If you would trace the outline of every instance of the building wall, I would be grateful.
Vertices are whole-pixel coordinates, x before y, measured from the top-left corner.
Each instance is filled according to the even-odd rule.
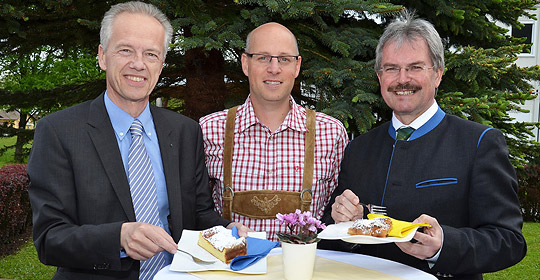
[[[6,125],[10,126],[14,128],[19,128],[20,119],[19,117],[19,113],[15,111],[8,112],[1,110],[0,111],[0,125]],[[34,129],[34,123],[33,119],[30,119],[27,123],[25,128],[28,129]]]
[[[539,21],[526,18],[521,18],[520,22],[532,25],[531,40],[532,44],[531,53],[520,54],[517,61],[516,60],[517,65],[524,67],[532,66],[540,64],[540,34]],[[529,113],[512,112],[509,114],[519,122],[539,122],[540,112],[540,97],[537,95],[540,91],[540,83],[535,81],[532,84],[536,90],[537,98],[533,100],[528,100],[522,107],[525,109],[529,110]],[[530,12],[537,15],[535,16],[540,20],[540,5],[537,5],[537,10]],[[539,130],[537,127],[534,131],[536,141],[540,141],[540,135]]]

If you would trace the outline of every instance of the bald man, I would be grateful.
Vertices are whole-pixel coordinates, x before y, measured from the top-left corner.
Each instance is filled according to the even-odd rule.
[[[242,70],[249,80],[250,95],[242,105],[203,117],[200,121],[203,132],[206,160],[216,209],[225,216],[240,222],[256,231],[266,231],[270,240],[277,240],[276,232],[285,232],[287,229],[276,222],[275,213],[292,212],[296,210],[311,211],[316,218],[321,218],[331,194],[337,185],[337,178],[342,157],[348,138],[346,131],[341,122],[327,115],[300,107],[292,98],[291,93],[295,80],[299,74],[302,61],[294,34],[281,24],[271,22],[262,25],[253,30],[247,37],[245,51],[241,57]],[[229,142],[224,141],[227,134]]]

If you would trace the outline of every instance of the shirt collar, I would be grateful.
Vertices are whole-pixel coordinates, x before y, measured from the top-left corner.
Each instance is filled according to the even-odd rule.
[[[434,116],[438,109],[438,106],[436,101],[434,101],[432,105],[423,113],[410,124],[408,125],[403,124],[402,122],[398,120],[394,112],[392,114],[392,124],[396,132],[399,128],[404,127],[411,127],[415,129],[416,130],[422,126]]]
[[[128,134],[131,125],[135,119],[130,115],[115,104],[108,96],[106,91],[104,99],[105,105],[108,114],[117,137],[121,140]],[[141,114],[137,118],[142,124],[144,128],[144,132],[149,136],[155,134],[155,129],[153,123],[152,116],[148,104],[147,104],[145,108]]]
[[[306,115],[305,110],[295,102],[291,95],[289,101],[291,108],[288,113],[283,122],[276,132],[282,131],[288,128],[299,131],[308,131],[303,116]],[[238,131],[242,132],[247,129],[253,125],[258,124],[263,125],[256,116],[251,101],[250,97],[249,95],[244,104],[238,109],[237,114],[240,121],[238,127]]]

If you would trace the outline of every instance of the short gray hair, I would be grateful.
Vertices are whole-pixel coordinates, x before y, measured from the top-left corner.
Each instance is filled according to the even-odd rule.
[[[385,46],[389,43],[395,42],[399,46],[405,42],[411,42],[418,39],[424,39],[428,47],[429,56],[432,61],[434,69],[444,69],[445,65],[444,60],[444,47],[439,34],[431,23],[422,19],[415,18],[414,12],[403,12],[401,17],[395,20],[386,27],[384,32],[380,39],[376,49],[376,53],[375,70],[378,71],[381,69],[382,53]]]
[[[244,51],[247,53],[249,53],[250,43],[252,34],[254,30],[253,30],[249,32],[246,38],[245,47]]]
[[[164,49],[164,57],[165,57],[172,39],[173,29],[168,19],[163,12],[153,5],[137,1],[130,2],[127,2],[114,5],[106,12],[101,23],[100,36],[100,43],[105,51],[106,50],[112,33],[112,25],[115,17],[120,14],[125,12],[130,13],[140,13],[154,18],[159,21],[165,30]]]

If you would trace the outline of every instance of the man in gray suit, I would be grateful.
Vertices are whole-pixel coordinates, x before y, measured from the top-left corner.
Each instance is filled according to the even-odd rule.
[[[44,117],[38,124],[28,165],[28,174],[31,181],[29,192],[33,213],[33,238],[40,260],[45,264],[58,266],[55,279],[149,279],[164,265],[170,263],[183,229],[202,229],[217,225],[232,227],[233,223],[221,218],[214,210],[205,165],[201,130],[196,122],[184,116],[149,104],[149,97],[159,78],[173,30],[165,15],[154,6],[140,2],[129,2],[113,6],[105,15],[102,22],[98,54],[100,67],[106,71],[107,88],[105,93],[95,99]],[[153,207],[148,207],[157,219],[150,223],[136,215],[139,206],[134,206],[130,169],[130,145],[135,134],[130,128],[135,121],[142,125],[142,138],[147,155],[146,160],[150,165],[147,170],[153,184],[143,185],[150,198],[144,198],[142,202],[154,201]],[[148,269],[144,268],[145,260],[149,263],[159,255],[164,261]],[[243,235],[247,229],[238,224]]]
[[[393,112],[392,120],[354,139],[347,147],[338,180],[338,185],[322,218],[325,223],[338,223],[362,218],[366,213],[362,203],[386,206],[388,216],[401,220],[432,224],[432,228],[425,228],[415,234],[413,242],[401,242],[379,245],[366,245],[354,246],[343,243],[334,244],[342,249],[378,256],[419,268],[440,278],[469,279],[482,279],[482,273],[500,270],[515,264],[525,256],[526,244],[521,231],[522,221],[517,193],[517,182],[514,169],[508,158],[509,153],[503,135],[499,130],[445,113],[437,104],[435,96],[444,71],[444,49],[441,39],[432,24],[407,14],[404,20],[398,20],[388,25],[377,46],[375,68],[380,83],[382,97]],[[408,137],[399,132],[409,130]]]

